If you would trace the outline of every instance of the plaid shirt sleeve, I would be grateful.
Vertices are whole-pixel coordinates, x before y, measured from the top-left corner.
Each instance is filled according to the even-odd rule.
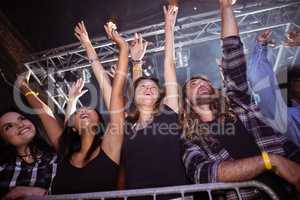
[[[202,147],[188,140],[182,139],[181,143],[183,152],[182,157],[184,165],[185,165],[186,173],[190,180],[191,180],[195,183],[199,184],[200,183],[213,183],[217,182],[217,178],[219,163],[220,165],[221,160],[217,160],[217,161],[210,159]]]
[[[222,41],[223,55],[223,59],[222,70],[225,80],[226,88],[228,92],[232,92],[242,94],[247,94],[248,92],[248,88],[246,72],[247,69],[246,64],[246,59],[244,54],[243,45],[239,37],[237,36],[233,36],[225,38]]]

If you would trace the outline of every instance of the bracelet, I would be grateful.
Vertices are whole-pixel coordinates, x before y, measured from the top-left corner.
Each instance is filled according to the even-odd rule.
[[[272,166],[268,152],[264,151],[262,153],[262,157],[264,162],[265,168],[268,170],[272,170]]]
[[[133,72],[142,72],[143,70],[141,66],[139,65],[134,65],[132,69]]]
[[[37,93],[33,91],[30,91],[25,94],[26,97],[30,95],[37,96],[39,95],[38,91]]]
[[[88,60],[90,64],[92,64],[97,61],[100,61],[99,58],[92,58],[94,59],[90,59]]]

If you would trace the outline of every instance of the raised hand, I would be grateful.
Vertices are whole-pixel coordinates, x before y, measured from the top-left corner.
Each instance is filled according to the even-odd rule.
[[[81,78],[76,81],[76,82],[72,84],[71,89],[70,87],[68,95],[69,99],[70,100],[75,100],[75,101],[77,100],[89,90],[82,90],[84,86],[84,82],[83,78]]]
[[[134,39],[132,43],[131,44],[130,48],[130,52],[132,60],[137,61],[138,61],[142,60],[146,52],[147,46],[148,46],[148,42],[147,41],[143,41],[143,38],[141,34],[135,33]]]
[[[105,26],[104,24],[104,27],[109,39],[110,39],[120,46],[126,45],[126,46],[128,45],[124,38],[120,36],[121,35],[117,32],[117,28],[116,25],[112,22],[108,22],[108,24],[107,22]]]
[[[257,37],[257,39],[256,37],[257,42],[262,43],[267,43],[272,33],[272,29],[267,29],[269,30],[265,30],[265,31],[260,33]]]
[[[290,31],[287,36],[287,41],[284,43],[285,47],[295,47],[300,46],[300,32],[292,31]]]
[[[79,22],[76,26],[74,30],[74,34],[83,46],[85,47],[86,45],[91,43],[90,39],[87,32],[83,21]]]
[[[114,78],[116,71],[117,65],[115,64],[113,64],[109,70],[106,70],[107,75],[111,77],[112,78]]]
[[[168,5],[168,7],[164,6],[163,8],[165,20],[165,23],[166,27],[174,28],[175,25],[178,12],[178,7],[174,5]]]

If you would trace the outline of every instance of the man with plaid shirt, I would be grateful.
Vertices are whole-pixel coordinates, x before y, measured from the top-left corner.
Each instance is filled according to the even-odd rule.
[[[291,142],[287,140],[285,136],[277,132],[263,122],[263,117],[248,92],[248,87],[246,73],[246,63],[242,44],[240,39],[236,20],[232,8],[232,0],[219,0],[222,19],[222,31],[221,35],[223,43],[223,51],[222,72],[224,79],[227,96],[220,100],[221,94],[217,92],[206,78],[200,76],[190,79],[185,85],[183,89],[184,104],[183,109],[182,119],[181,119],[184,131],[184,136],[182,141],[183,159],[187,174],[190,179],[196,183],[235,182],[253,180],[257,180],[263,182],[274,190],[280,198],[289,199],[288,194],[295,194],[291,191],[300,190],[300,149]],[[250,188],[241,190],[241,195],[243,199],[264,199],[264,195],[258,191]],[[237,194],[233,191],[229,191],[222,194],[226,199],[238,199]],[[224,114],[221,108],[225,109]]]

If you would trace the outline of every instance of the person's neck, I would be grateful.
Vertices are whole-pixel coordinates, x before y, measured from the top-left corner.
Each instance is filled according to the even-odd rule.
[[[24,156],[31,155],[31,153],[30,149],[28,145],[22,145],[24,146],[17,147],[17,154],[20,156]]]
[[[153,116],[154,107],[153,109],[153,107],[143,106],[144,107],[140,107],[138,108],[139,112],[139,117],[138,121],[140,122],[144,122],[152,120]]]
[[[81,147],[78,153],[82,155],[83,155],[84,158],[87,154],[92,144],[95,137],[95,132],[92,131],[90,127],[87,131],[87,129],[81,130],[82,131],[81,136]]]
[[[210,108],[209,104],[204,104],[206,105],[200,105],[194,106],[192,107],[194,111],[195,112],[196,112],[201,120],[201,121],[205,122],[209,122],[213,121],[215,117],[211,109]]]

